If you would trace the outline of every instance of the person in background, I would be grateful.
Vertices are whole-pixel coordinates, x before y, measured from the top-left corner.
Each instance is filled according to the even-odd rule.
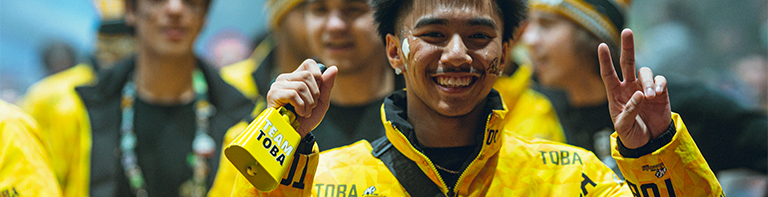
[[[132,55],[135,51],[135,42],[134,31],[132,27],[128,26],[122,18],[104,21],[100,26],[97,36],[97,48],[92,57],[91,57],[84,63],[91,65],[96,71],[109,69],[118,62]]]
[[[125,58],[133,54],[134,48],[134,43],[133,28],[126,25],[124,18],[125,12],[124,0],[98,0],[93,2],[102,17],[97,36],[96,51],[91,55],[84,59],[80,59],[78,64],[73,67],[51,75],[37,82],[31,86],[23,97],[17,102],[18,106],[37,120],[39,128],[37,131],[42,133],[39,135],[47,137],[58,135],[57,133],[50,133],[52,117],[55,110],[62,107],[54,105],[60,104],[59,100],[66,100],[70,97],[76,96],[75,94],[74,87],[95,83],[97,78],[96,76],[99,72],[110,69],[114,63]],[[62,166],[62,164],[54,164],[54,166]],[[59,162],[55,160],[52,162]]]
[[[383,128],[371,130],[365,126],[377,123],[380,119],[379,108],[385,96],[397,88],[403,88],[401,81],[396,80],[395,73],[388,69],[386,58],[383,54],[384,49],[380,39],[376,36],[370,6],[364,1],[329,0],[306,2],[302,0],[293,1],[267,1],[270,11],[270,24],[272,24],[272,33],[257,46],[252,57],[245,61],[222,68],[222,77],[236,87],[248,97],[256,99],[257,108],[264,109],[264,98],[277,74],[290,72],[306,58],[313,56],[326,64],[339,66],[340,71],[338,87],[332,94],[331,105],[326,121],[315,130],[319,141],[324,142],[319,149],[325,150],[350,144],[361,139],[373,140],[384,135]],[[254,115],[262,112],[257,110]],[[227,136],[237,136],[233,133]]]
[[[529,64],[525,64],[519,65],[516,61],[524,62],[524,57],[513,53],[521,35],[526,25],[525,19],[519,28],[513,33],[513,37],[510,41],[507,57],[507,61],[502,72],[502,77],[498,78],[493,87],[501,96],[505,104],[510,110],[509,114],[505,120],[505,130],[507,134],[513,134],[523,136],[529,136],[564,143],[566,141],[564,132],[551,101],[545,96],[539,92],[533,89],[532,83],[533,70]]]
[[[50,167],[50,160],[49,153],[43,145],[41,140],[35,131],[37,127],[34,119],[25,113],[19,108],[13,105],[0,100],[0,134],[0,178],[0,196],[47,196],[54,197],[61,196],[61,191],[54,175]]]
[[[323,0],[309,2],[306,7],[305,16],[308,34],[308,46],[312,55],[321,62],[329,66],[337,66],[340,72],[336,78],[335,88],[331,93],[330,106],[323,122],[313,131],[321,151],[348,145],[360,140],[374,140],[384,135],[384,126],[370,127],[379,124],[381,119],[380,108],[385,97],[395,90],[403,88],[402,78],[396,77],[396,73],[389,69],[381,39],[377,36],[373,16],[373,11],[367,1]]]
[[[305,59],[311,57],[307,43],[307,32],[304,17],[304,13],[305,5],[304,0],[268,0],[266,3],[266,10],[268,14],[270,30],[266,35],[259,36],[255,49],[249,58],[231,65],[226,66],[221,69],[221,75],[224,80],[231,84],[248,98],[257,102],[257,109],[254,113],[260,113],[264,106],[262,97],[266,94],[272,79],[274,79],[279,73],[290,72]]]
[[[287,174],[288,180],[270,193],[259,191],[242,178],[234,188],[234,196],[329,196],[486,196],[648,196],[650,191],[656,196],[714,196],[723,195],[720,186],[689,135],[679,115],[671,112],[665,77],[653,75],[650,69],[643,67],[635,78],[633,35],[629,29],[622,33],[621,67],[626,76],[624,81],[620,81],[611,63],[608,46],[599,46],[601,71],[611,108],[610,116],[616,123],[612,146],[613,153],[628,178],[626,182],[615,179],[615,174],[592,154],[584,149],[549,141],[501,134],[508,110],[498,93],[492,87],[505,64],[509,39],[523,17],[526,5],[519,1],[417,1],[373,0],[380,38],[386,39],[386,54],[392,67],[404,75],[407,89],[396,91],[385,100],[381,110],[386,136],[373,142],[361,141],[351,145],[323,152],[299,150],[299,162]],[[299,146],[314,145],[312,130],[323,120],[341,71],[333,65],[322,74],[315,61],[307,60],[294,72],[280,75],[267,96],[268,107],[276,108],[289,103],[295,107],[299,126],[296,131],[303,139]]]
[[[615,126],[611,119],[609,105],[611,101],[606,93],[601,77],[597,51],[593,49],[601,43],[605,43],[611,48],[619,48],[621,28],[625,26],[625,17],[629,9],[629,2],[618,0],[568,0],[560,1],[530,0],[529,5],[530,9],[528,15],[529,24],[522,38],[522,42],[528,46],[535,71],[535,75],[540,85],[539,90],[552,100],[558,115],[563,125],[568,143],[593,151],[609,166],[619,173],[618,168],[610,153],[610,136]],[[746,168],[766,173],[768,153],[766,138],[768,138],[768,119],[764,113],[756,113],[743,108],[723,94],[696,82],[683,80],[682,76],[668,82],[672,110],[684,117],[692,137],[696,139],[697,144],[713,171],[735,168]],[[614,50],[612,54],[614,65],[618,65],[618,53]]]
[[[135,29],[136,41],[136,53],[107,70],[99,71],[93,84],[80,86],[71,90],[75,93],[54,101],[50,123],[50,135],[47,141],[52,151],[55,172],[65,196],[204,196],[212,184],[218,168],[222,150],[216,150],[223,142],[225,133],[249,114],[255,106],[234,88],[222,80],[216,70],[203,62],[193,53],[193,45],[204,24],[211,0],[188,1],[178,0],[155,1],[151,0],[125,0],[126,22]]]
[[[46,76],[49,76],[67,69],[74,67],[77,61],[77,55],[73,48],[68,44],[64,42],[53,42],[46,45],[43,49],[41,55],[41,59],[44,65]]]
[[[124,0],[94,0],[94,3],[101,16],[101,24],[97,36],[97,43],[96,50],[87,63],[91,65],[96,70],[103,70],[111,68],[114,64],[128,57],[134,53],[135,49],[135,37],[133,27],[127,25],[124,18],[125,14],[125,9]]]
[[[221,68],[220,73],[222,79],[233,86],[243,95],[256,104],[249,118],[245,118],[246,122],[251,122],[266,106],[263,95],[266,95],[272,80],[280,73],[287,72],[294,69],[302,61],[310,56],[309,50],[306,46],[307,40],[307,33],[304,15],[305,5],[304,0],[268,0],[266,4],[266,11],[268,11],[270,30],[267,34],[258,36],[256,47],[248,59]],[[220,157],[221,166],[218,170],[216,179],[210,191],[211,196],[229,196],[235,178],[239,172],[225,157]],[[244,123],[236,125],[225,135],[223,146],[224,148],[241,133],[248,125]]]

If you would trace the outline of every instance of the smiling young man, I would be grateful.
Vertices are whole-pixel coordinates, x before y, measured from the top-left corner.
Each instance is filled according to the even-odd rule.
[[[214,179],[220,155],[216,147],[223,143],[223,138],[228,129],[247,116],[253,108],[253,104],[220,78],[218,72],[201,61],[193,52],[193,45],[204,24],[210,0],[126,0],[125,4],[127,8],[126,22],[136,29],[136,54],[106,71],[99,73],[96,84],[72,89],[73,95],[54,101],[53,115],[50,119],[50,136],[44,136],[51,149],[54,171],[65,196],[204,196]]]
[[[612,97],[611,116],[616,122],[614,154],[628,178],[628,183],[615,180],[615,174],[588,151],[553,142],[500,133],[508,111],[492,86],[503,69],[506,46],[522,17],[524,6],[520,1],[489,0],[467,1],[416,1],[374,0],[373,4],[381,38],[386,40],[386,53],[392,68],[404,73],[407,89],[395,92],[384,101],[381,114],[387,136],[370,143],[363,141],[319,154],[299,151],[299,161],[274,193],[261,193],[241,179],[234,188],[236,196],[264,195],[367,196],[603,196],[648,196],[649,192],[657,196],[716,196],[722,193],[720,186],[693,143],[678,115],[670,112],[665,77],[654,78],[650,70],[643,70],[637,79],[633,74],[620,82],[612,67],[607,46],[600,46],[601,66],[608,94]],[[321,74],[314,61],[307,60],[293,73],[280,75],[267,96],[268,108],[290,104],[295,107],[300,125],[297,131],[304,139],[312,139],[310,132],[323,118],[338,69],[334,66]],[[622,68],[634,70],[634,49],[631,30],[623,34]],[[312,140],[303,140],[304,145],[312,145]],[[650,87],[653,92],[641,92]]]

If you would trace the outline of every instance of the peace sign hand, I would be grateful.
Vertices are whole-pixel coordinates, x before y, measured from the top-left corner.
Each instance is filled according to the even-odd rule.
[[[651,69],[644,67],[638,71],[639,79],[635,75],[635,60],[633,34],[630,29],[623,29],[621,36],[622,48],[620,62],[625,81],[620,81],[615,71],[608,46],[603,43],[599,45],[598,52],[601,74],[607,93],[609,104],[609,110],[616,130],[625,147],[631,149],[635,149],[643,146],[651,140],[656,138],[665,132],[671,123],[671,109],[666,84],[666,78],[659,75],[654,78]]]

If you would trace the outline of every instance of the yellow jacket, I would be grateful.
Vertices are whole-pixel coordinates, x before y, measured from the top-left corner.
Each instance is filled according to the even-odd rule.
[[[532,73],[530,66],[521,66],[512,76],[499,78],[493,87],[502,95],[504,103],[511,109],[508,113],[510,118],[505,119],[505,131],[517,133],[517,135],[530,136],[560,142],[565,142],[563,130],[555,113],[552,105],[546,97],[530,88],[529,84]],[[252,115],[257,116],[266,106],[255,80],[254,73],[274,47],[273,41],[268,37],[259,44],[250,58],[221,69],[221,75],[224,80],[235,87],[248,98],[252,99],[256,102],[256,107]],[[217,178],[209,196],[229,196],[232,187],[232,183],[238,172],[231,164],[218,169]],[[236,130],[234,126],[225,139],[225,145],[232,141],[248,124],[239,124]],[[226,159],[222,158],[222,163],[230,163]]]
[[[493,87],[501,96],[504,103],[509,110],[504,125],[504,131],[514,131],[517,135],[534,137],[564,143],[566,142],[564,132],[555,112],[554,107],[547,97],[529,87],[533,71],[530,66],[524,65],[518,68],[512,76],[498,78]]]
[[[613,140],[613,154],[626,178],[626,182],[620,181],[610,169],[604,165],[592,153],[580,148],[540,139],[519,136],[507,131],[500,136],[498,130],[503,128],[508,111],[493,90],[488,101],[491,110],[486,127],[482,134],[480,151],[466,168],[454,187],[449,188],[443,181],[433,163],[411,144],[412,128],[398,113],[404,113],[403,106],[406,92],[396,92],[386,100],[382,108],[383,123],[387,129],[386,138],[392,146],[377,141],[372,145],[366,141],[327,151],[320,154],[301,155],[296,170],[286,173],[284,177],[292,173],[294,182],[299,182],[302,172],[307,168],[302,188],[293,185],[282,185],[270,193],[261,193],[239,176],[233,191],[233,196],[341,196],[410,196],[398,179],[397,174],[408,176],[425,175],[444,195],[453,196],[648,196],[652,193],[656,196],[722,196],[722,189],[692,140],[679,116],[673,114],[673,125],[664,136],[668,141],[661,143],[663,146],[638,158],[626,158],[618,152],[621,146]],[[419,168],[414,172],[392,172],[381,153],[387,151],[396,151],[403,155],[406,161],[413,161]]]
[[[40,140],[36,134],[37,127],[35,121],[29,116],[23,113],[19,108],[0,100],[0,134],[0,196],[61,196],[61,192],[49,164],[49,154],[42,145]]]
[[[49,122],[50,114],[50,105],[57,103],[57,101],[63,98],[63,94],[75,94],[74,89],[75,87],[95,83],[96,77],[92,66],[82,63],[73,67],[54,74],[39,81],[32,85],[27,91],[26,95],[18,103],[21,108],[40,121],[41,125],[39,125],[42,130],[47,130],[50,126],[41,124]]]
[[[78,188],[84,187],[80,185],[68,183],[85,175],[87,171],[69,169],[70,164],[77,161],[70,160],[86,153],[86,149],[90,149],[90,146],[72,146],[83,148],[79,150],[68,148],[61,148],[73,144],[78,145],[85,138],[90,138],[90,135],[80,135],[78,130],[74,129],[73,126],[88,122],[87,117],[81,114],[68,116],[60,116],[56,114],[72,112],[77,109],[83,108],[82,103],[78,101],[78,97],[74,87],[96,83],[97,78],[92,66],[82,63],[73,67],[45,78],[30,87],[23,99],[19,102],[19,106],[37,120],[40,129],[36,133],[40,138],[45,148],[51,155],[51,167],[60,186],[66,196],[79,196],[77,195],[68,195],[68,191],[72,191],[71,187]]]
[[[52,165],[64,196],[82,196],[99,195],[92,193],[94,190],[111,194],[115,188],[110,186],[119,177],[116,173],[124,173],[112,150],[116,150],[119,142],[111,139],[119,139],[120,95],[122,87],[134,67],[135,61],[133,57],[98,75],[78,75],[85,80],[85,76],[93,77],[86,81],[92,83],[92,86],[78,86],[90,83],[72,83],[64,88],[52,85],[39,85],[40,88],[49,87],[51,95],[30,93],[26,99],[30,101],[35,101],[34,111],[49,111],[38,118],[42,125],[48,125],[49,131],[41,135],[51,151]],[[209,87],[209,100],[216,108],[216,113],[210,119],[210,132],[215,141],[222,144],[225,133],[234,125],[246,118],[253,108],[252,103],[220,78],[219,73],[209,67],[198,65],[204,74]],[[208,183],[212,182],[218,167],[219,153],[209,163],[212,172],[209,177]],[[68,76],[73,78],[51,78],[45,79],[38,84],[46,84],[58,82],[64,83],[64,79],[78,78],[73,72]],[[95,179],[99,185],[91,185]],[[100,173],[91,173],[95,168]],[[93,158],[99,163],[95,164]]]

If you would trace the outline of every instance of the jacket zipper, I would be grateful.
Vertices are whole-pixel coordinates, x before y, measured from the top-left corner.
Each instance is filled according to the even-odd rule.
[[[466,173],[466,169],[463,171],[453,188],[447,185],[439,174],[439,173],[434,165],[431,160],[427,159],[426,159],[427,163],[428,163],[430,168],[433,172],[433,173],[437,174],[438,179],[441,183],[447,187],[447,191],[446,196],[449,197],[453,197],[457,196],[457,191],[455,191],[458,187],[464,177],[465,177]],[[483,143],[481,140],[481,148],[480,152],[472,161],[467,167],[467,169],[474,164],[478,157],[482,154],[483,150]],[[488,117],[486,121],[486,129],[487,129],[490,122],[491,117],[493,116],[493,111]],[[414,151],[424,158],[429,158],[428,157],[419,151]],[[392,124],[392,128],[396,130],[397,132],[402,133],[398,128],[393,125]],[[484,132],[484,136],[483,140],[485,140],[485,134]],[[411,144],[411,148],[413,148],[412,146]]]
[[[481,140],[481,148],[480,152],[472,161],[462,173],[458,179],[454,187],[453,188],[449,187],[448,186],[449,191],[447,195],[448,197],[452,197],[457,196],[458,191],[456,191],[459,185],[465,177],[466,173],[466,169],[469,169],[477,160],[480,155],[482,155],[484,147],[483,141],[485,140],[485,132],[483,133],[484,137],[482,142]],[[488,117],[486,123],[486,131],[488,127],[489,126],[491,117],[493,116],[493,111]]]
[[[428,159],[426,159],[427,163],[428,163],[430,168],[433,172],[433,173],[437,174],[438,179],[442,185],[448,186],[447,185],[439,174],[439,173],[433,163]],[[429,158],[428,157],[419,151],[414,150],[414,152],[418,153],[421,157],[425,158]],[[393,125],[392,126],[397,132],[402,133],[398,128]],[[448,188],[449,192],[452,192],[451,188],[449,186]],[[413,149],[413,147],[411,144],[411,148]]]

